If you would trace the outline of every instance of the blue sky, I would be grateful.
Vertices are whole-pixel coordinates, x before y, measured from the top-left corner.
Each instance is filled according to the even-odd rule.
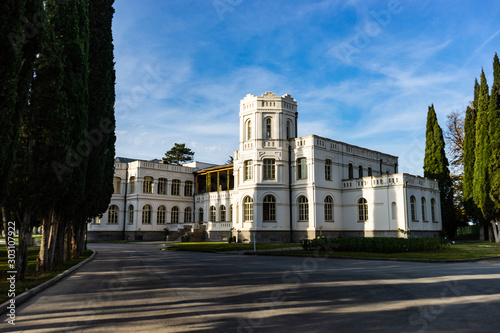
[[[248,93],[260,95],[269,90],[279,95],[290,94],[299,102],[299,136],[314,134],[399,156],[401,172],[421,174],[425,147],[425,128],[428,106],[434,104],[442,128],[446,128],[446,115],[453,111],[463,111],[472,99],[474,81],[483,67],[490,84],[492,79],[492,62],[495,52],[500,51],[500,4],[495,0],[469,1],[392,0],[386,1],[336,0],[167,0],[116,0],[113,27],[116,69],[117,156],[145,159],[161,158],[176,142],[184,143],[194,151],[196,160],[223,165],[238,147],[239,102]]]

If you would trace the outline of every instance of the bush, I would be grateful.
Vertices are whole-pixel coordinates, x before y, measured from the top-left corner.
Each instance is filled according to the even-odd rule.
[[[232,237],[228,237],[228,243],[236,243],[236,236],[230,236]]]
[[[182,238],[182,242],[188,242],[189,240],[189,235],[183,235]]]
[[[392,253],[403,252],[434,251],[441,250],[444,246],[443,240],[439,238],[396,238],[380,237],[364,238],[319,238],[311,240],[302,240],[301,244],[304,250],[316,250],[329,251],[334,249],[338,251],[361,252]]]

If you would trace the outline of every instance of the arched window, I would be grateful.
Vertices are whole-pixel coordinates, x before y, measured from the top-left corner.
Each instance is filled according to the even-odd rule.
[[[276,221],[276,201],[275,197],[271,195],[268,195],[264,197],[263,202],[263,221]]]
[[[229,222],[233,221],[233,205],[230,205],[229,210],[229,217],[228,221],[231,221]]]
[[[398,219],[397,218],[397,207],[396,202],[392,202],[391,206],[392,218],[394,220]]]
[[[275,159],[264,159],[263,162],[263,179],[267,180],[271,180],[276,179],[275,164]]]
[[[157,224],[166,224],[166,207],[163,205],[162,205],[158,207],[157,214]]]
[[[266,139],[272,138],[271,137],[271,125],[272,123],[271,118],[266,118],[265,123],[265,131],[266,129],[265,135]]]
[[[244,162],[244,180],[249,180],[253,179],[253,171],[252,160],[249,160]]]
[[[308,221],[309,217],[308,201],[307,197],[303,196],[300,196],[298,199],[298,220],[303,222]]]
[[[435,207],[436,203],[435,199],[433,197],[431,200],[431,216],[432,222],[437,222],[436,215]]]
[[[167,179],[165,178],[159,178],[158,181],[158,194],[166,195],[167,193]]]
[[[368,169],[368,176],[371,177],[373,176],[372,169],[370,166]]]
[[[244,198],[244,222],[253,222],[253,199],[250,197],[248,196]]]
[[[359,177],[357,178],[363,178],[363,167],[360,165],[358,169],[359,169]]]
[[[253,139],[252,138],[252,123],[249,119],[247,122],[247,127],[246,125],[247,131],[247,140]]]
[[[114,205],[110,205],[108,209],[108,211],[107,224],[118,224],[118,206]]]
[[[209,218],[210,222],[216,222],[216,208],[215,206],[211,206],[210,209],[210,214]]]
[[[324,215],[325,221],[333,221],[333,199],[331,196],[327,196],[324,201]]]
[[[115,194],[120,194],[121,186],[121,178],[119,177],[114,177],[113,181],[114,193]]]
[[[135,193],[135,189],[136,179],[133,175],[129,180],[130,184],[130,194],[131,194]]]
[[[178,224],[179,222],[179,208],[177,206],[173,206],[171,212],[171,223]]]
[[[353,167],[352,163],[349,163],[348,168],[348,177],[349,179],[353,179],[354,178],[353,175]]]
[[[332,161],[330,159],[326,159],[325,162],[325,180],[332,180],[331,175],[331,169]]]
[[[426,200],[423,196],[421,199],[421,205],[422,217],[422,221],[427,221],[426,212]]]
[[[358,221],[363,222],[368,220],[368,207],[367,200],[364,198],[360,198],[358,201]]]
[[[151,210],[152,210],[150,205],[148,204],[147,204],[143,206],[142,217],[142,224],[151,224]]]
[[[290,140],[291,138],[291,123],[288,119],[286,126],[286,136],[287,140]]]
[[[185,184],[184,192],[184,196],[192,196],[193,194],[193,181],[186,181]]]
[[[179,179],[175,179],[173,180],[172,181],[172,186],[171,195],[179,196],[180,194],[180,183],[181,183]]]
[[[133,205],[129,205],[128,207],[129,213],[129,217],[128,224],[131,225],[134,223],[134,207]]]
[[[153,177],[147,176],[144,177],[143,186],[143,193],[153,193]]]
[[[412,195],[410,199],[411,213],[411,220],[413,221],[417,221],[416,203],[416,198],[413,196]]]
[[[297,159],[297,179],[307,179],[307,159],[305,158],[301,158]]]
[[[226,221],[226,207],[223,205],[221,205],[219,209],[220,218],[219,221],[224,222]]]
[[[184,223],[191,223],[192,221],[192,208],[190,207],[186,207],[184,211]]]
[[[203,208],[199,208],[198,215],[199,213],[199,222],[203,222],[204,220],[204,213]]]

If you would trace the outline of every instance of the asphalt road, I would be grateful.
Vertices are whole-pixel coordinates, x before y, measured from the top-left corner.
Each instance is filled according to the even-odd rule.
[[[42,292],[16,308],[16,326],[10,326],[5,319],[1,324],[0,332],[267,332],[498,332],[500,308],[500,261],[489,261],[445,264],[283,257],[162,251],[159,244],[89,244],[98,252],[94,260],[54,286]]]

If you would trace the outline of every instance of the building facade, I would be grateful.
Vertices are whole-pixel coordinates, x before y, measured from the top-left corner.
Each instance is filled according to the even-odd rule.
[[[398,157],[314,135],[297,137],[298,116],[297,103],[290,95],[278,96],[268,91],[261,96],[247,95],[240,103],[240,133],[239,148],[234,154],[233,165],[217,166],[195,162],[180,166],[164,164],[153,161],[128,161],[118,158],[115,167],[115,193],[112,198],[110,208],[101,218],[93,221],[89,227],[89,239],[121,239],[125,238],[164,239],[166,227],[170,235],[180,230],[203,230],[208,240],[224,240],[234,235],[240,241],[286,241],[296,241],[321,235],[329,237],[372,236],[403,237],[412,236],[438,236],[442,228],[438,185],[436,181],[398,172]]]

